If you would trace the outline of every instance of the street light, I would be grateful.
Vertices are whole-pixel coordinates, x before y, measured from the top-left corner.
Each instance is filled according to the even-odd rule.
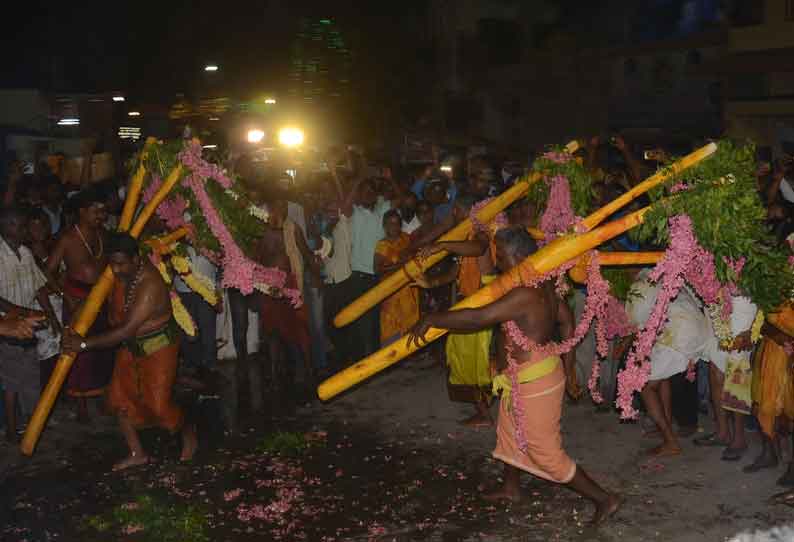
[[[249,143],[257,144],[257,143],[261,142],[265,135],[264,131],[257,129],[250,129],[247,134],[247,139]]]
[[[301,145],[304,141],[304,132],[298,128],[292,127],[285,127],[280,130],[278,136],[279,142],[283,145],[289,147],[293,147]]]
[[[124,96],[113,96],[112,98],[113,102],[124,102],[125,100]]]
[[[128,116],[133,117],[137,117],[141,115],[142,114],[138,111],[129,111],[128,114]]]
[[[214,72],[218,71],[219,67],[217,65],[213,64],[209,64],[204,67],[204,71],[209,72]]]

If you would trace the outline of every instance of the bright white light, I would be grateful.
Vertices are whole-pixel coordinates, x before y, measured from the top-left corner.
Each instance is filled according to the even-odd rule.
[[[133,117],[137,117],[141,115],[139,111],[129,111],[128,114],[128,116]]]
[[[118,136],[122,139],[130,139],[136,142],[141,136],[141,129],[138,127],[132,127],[122,126],[119,127]]]
[[[272,98],[266,98],[265,100],[265,104],[277,104],[276,99]]]
[[[206,65],[204,69],[207,72],[215,72],[219,69],[217,65],[209,64],[211,65]]]
[[[452,172],[452,167],[447,165],[443,165],[445,166],[441,166],[440,169],[443,172]]]
[[[209,121],[219,121],[220,119],[221,118],[217,117],[212,116],[214,117],[209,117]]]
[[[294,127],[285,127],[280,130],[278,136],[279,142],[283,145],[290,147],[298,146],[302,144],[304,140],[304,134],[302,130]]]
[[[72,126],[79,125],[80,123],[78,118],[64,118],[60,120],[59,120],[57,124],[61,126]]]
[[[124,102],[125,100],[126,99],[122,96],[113,96],[112,99],[115,102]]]
[[[295,169],[286,169],[285,172],[288,176],[290,176],[294,181],[297,173]]]
[[[207,145],[203,145],[202,148],[205,149],[217,149],[217,145],[213,144],[209,144]]]
[[[248,131],[247,135],[247,139],[249,143],[257,143],[261,142],[265,135],[264,131],[257,129],[253,129]]]

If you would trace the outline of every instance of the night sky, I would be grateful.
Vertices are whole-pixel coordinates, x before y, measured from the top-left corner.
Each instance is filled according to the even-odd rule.
[[[392,58],[384,49],[404,47],[395,31],[404,24],[409,28],[423,24],[425,1],[414,1],[384,4],[377,2],[328,2],[301,0],[287,2],[272,0],[218,2],[202,0],[187,2],[163,0],[159,2],[113,1],[93,4],[86,2],[24,2],[4,26],[2,40],[3,72],[1,86],[6,87],[35,87],[66,91],[89,91],[128,90],[133,95],[156,99],[187,89],[197,78],[204,77],[202,69],[205,63],[214,62],[221,66],[222,85],[232,94],[276,90],[283,86],[289,59],[289,47],[301,16],[333,17],[341,26],[361,65],[370,64],[369,56],[378,55],[386,62]]]

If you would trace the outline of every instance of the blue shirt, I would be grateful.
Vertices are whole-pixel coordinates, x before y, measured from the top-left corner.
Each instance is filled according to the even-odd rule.
[[[351,218],[351,271],[370,274],[374,274],[374,257],[376,244],[385,236],[383,228],[383,216],[391,209],[391,203],[380,196],[372,210],[356,205],[354,206]]]

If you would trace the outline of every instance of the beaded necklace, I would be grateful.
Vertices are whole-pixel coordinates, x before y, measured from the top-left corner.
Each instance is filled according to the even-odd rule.
[[[135,298],[135,293],[138,286],[142,278],[144,268],[143,264],[139,264],[138,270],[136,272],[135,276],[128,286],[125,297],[125,301],[123,310],[126,314],[130,306]]]
[[[103,252],[103,244],[101,234],[98,238],[99,247],[96,255],[90,246],[82,232],[77,224],[75,224],[75,228],[83,243],[89,253],[94,259],[99,260],[102,258]]]

